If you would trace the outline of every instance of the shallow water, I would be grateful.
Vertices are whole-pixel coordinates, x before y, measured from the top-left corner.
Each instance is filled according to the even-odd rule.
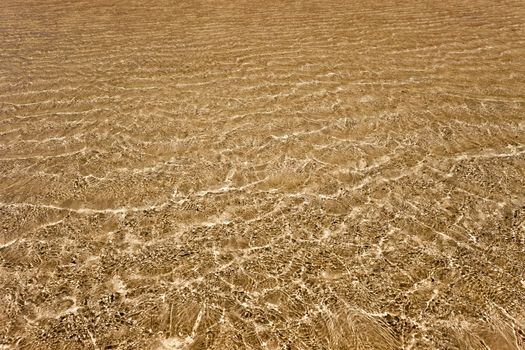
[[[520,1],[310,1],[190,1],[4,1],[0,13],[0,315],[0,349],[520,349],[525,347],[525,69],[525,5]]]

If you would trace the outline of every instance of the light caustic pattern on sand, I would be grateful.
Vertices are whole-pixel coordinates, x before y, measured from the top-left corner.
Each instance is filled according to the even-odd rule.
[[[113,1],[3,0],[0,15],[0,349],[519,349],[525,347],[525,107],[525,3],[521,1],[362,1]]]

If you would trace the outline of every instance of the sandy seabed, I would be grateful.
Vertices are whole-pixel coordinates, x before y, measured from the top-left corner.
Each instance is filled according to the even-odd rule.
[[[525,349],[525,2],[520,0],[244,1],[2,0],[0,12],[0,349],[149,349],[153,350],[244,349],[320,350],[357,349]]]

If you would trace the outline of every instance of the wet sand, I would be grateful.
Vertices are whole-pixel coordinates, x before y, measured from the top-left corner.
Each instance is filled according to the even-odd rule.
[[[3,0],[0,15],[0,349],[288,349],[525,349],[525,3],[521,1],[362,1],[119,1]]]

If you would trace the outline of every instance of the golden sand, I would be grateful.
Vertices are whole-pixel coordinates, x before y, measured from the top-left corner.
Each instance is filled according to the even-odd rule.
[[[0,349],[150,349],[154,350],[305,349],[525,349],[525,4],[522,0],[240,1],[2,0],[0,14]]]

